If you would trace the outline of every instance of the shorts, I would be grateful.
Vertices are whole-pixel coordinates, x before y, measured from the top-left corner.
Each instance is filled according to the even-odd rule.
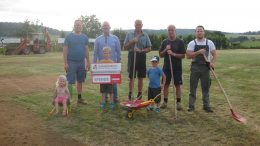
[[[111,94],[113,91],[113,84],[100,84],[100,92],[103,93],[107,93]]]
[[[174,85],[181,85],[183,84],[182,75],[182,71],[180,70],[174,70],[173,68],[173,75],[174,81]],[[166,81],[165,85],[170,85],[171,81],[171,77],[172,79],[171,74],[171,70],[169,69],[163,69],[163,71],[166,76]]]
[[[161,93],[161,87],[157,88],[152,88],[148,87],[148,100],[153,99],[159,94]],[[155,99],[155,103],[160,103],[161,101],[161,95],[159,96]]]
[[[55,103],[64,104],[66,104],[68,99],[68,97],[66,96],[57,96],[55,99]]]
[[[75,80],[76,81],[79,83],[83,83],[85,80],[86,76],[85,61],[68,61],[69,68],[67,72],[67,79],[69,84],[75,84]]]
[[[136,74],[138,78],[146,78],[146,55],[144,54],[137,53],[136,56],[135,71],[134,78],[136,78]],[[131,80],[133,77],[133,64],[134,60],[133,53],[132,53],[128,55],[128,70],[129,76],[128,76]]]

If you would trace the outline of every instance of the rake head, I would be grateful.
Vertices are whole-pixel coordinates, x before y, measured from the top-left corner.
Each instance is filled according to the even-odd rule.
[[[232,118],[233,118],[237,121],[245,124],[247,121],[245,118],[240,115],[238,115],[235,111],[234,113],[233,109],[230,109]]]

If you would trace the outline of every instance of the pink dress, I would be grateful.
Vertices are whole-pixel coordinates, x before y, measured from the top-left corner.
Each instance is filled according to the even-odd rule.
[[[66,92],[66,88],[59,88],[55,89],[57,90],[57,96],[55,98],[55,103],[57,103],[62,104],[60,103],[64,104],[68,102],[67,101],[69,97],[67,94],[69,92]]]
[[[68,97],[69,96],[58,96],[55,98],[55,102],[58,103],[66,104]]]

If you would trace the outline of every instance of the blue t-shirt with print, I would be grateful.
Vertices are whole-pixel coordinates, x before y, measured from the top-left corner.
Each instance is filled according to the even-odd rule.
[[[163,74],[163,72],[161,68],[157,67],[153,68],[151,68],[147,70],[147,75],[150,81],[149,83],[149,87],[152,88],[159,88],[160,86],[160,80]]]
[[[84,61],[84,60],[86,56],[86,49],[85,49],[88,44],[88,37],[84,34],[80,33],[82,34],[78,35],[74,33],[70,33],[65,39],[64,44],[66,46],[68,46],[68,54],[67,59],[70,61]]]

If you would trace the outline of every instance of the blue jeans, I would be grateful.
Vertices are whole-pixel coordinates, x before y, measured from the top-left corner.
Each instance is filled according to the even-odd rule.
[[[114,99],[118,99],[118,93],[117,84],[113,84],[113,97]],[[108,97],[108,95],[106,95],[106,100]]]
[[[114,99],[118,99],[118,93],[117,84],[114,84],[113,87],[113,97]]]

